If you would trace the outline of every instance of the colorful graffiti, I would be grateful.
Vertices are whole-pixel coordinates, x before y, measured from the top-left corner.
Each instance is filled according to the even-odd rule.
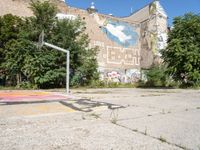
[[[141,78],[141,74],[139,69],[132,69],[118,70],[114,70],[110,71],[101,69],[99,70],[100,72],[101,80],[105,80],[109,82],[124,83],[133,83],[138,82]]]
[[[131,83],[138,82],[140,80],[141,76],[141,74],[139,70],[137,69],[130,69],[126,70],[126,78],[127,76],[126,82]]]
[[[96,21],[101,27],[102,31],[106,34],[109,39],[118,44],[124,47],[134,46],[138,42],[139,36],[134,27],[127,23],[119,21],[115,21],[110,19],[100,18],[98,14],[94,14],[94,17]]]
[[[107,75],[109,81],[116,82],[121,82],[121,78],[120,80],[121,76],[117,71],[110,71],[112,72],[108,72]]]

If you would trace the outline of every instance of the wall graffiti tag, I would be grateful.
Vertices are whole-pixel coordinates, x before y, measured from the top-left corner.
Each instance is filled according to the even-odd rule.
[[[98,55],[99,61],[103,60],[107,62],[104,62],[108,64],[123,65],[132,65],[139,66],[140,64],[140,52],[138,48],[129,48],[115,47],[107,45],[107,46],[103,43],[105,42],[98,41],[94,41],[91,47],[96,46],[100,48],[101,50]]]
[[[125,48],[115,47],[107,46],[107,63],[116,64],[133,65],[139,65],[140,63],[140,58],[138,57],[139,55],[139,51],[131,49],[132,48]]]

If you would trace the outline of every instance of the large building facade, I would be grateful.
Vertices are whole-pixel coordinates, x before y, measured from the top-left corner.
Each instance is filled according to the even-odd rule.
[[[86,31],[89,36],[90,40],[90,47],[98,47],[100,51],[99,51],[97,59],[98,60],[99,70],[102,79],[108,78],[115,81],[120,82],[133,82],[138,80],[141,76],[141,69],[148,69],[151,65],[160,61],[160,50],[165,48],[167,43],[167,15],[165,11],[161,5],[159,1],[154,1],[137,11],[126,17],[115,17],[111,15],[107,15],[98,13],[93,5],[86,10],[81,9],[68,6],[63,0],[50,0],[56,4],[59,10],[57,17],[62,18],[67,18],[74,19],[79,17],[86,22]],[[29,7],[30,0],[0,0],[0,15],[11,13],[15,15],[22,16],[29,16],[33,15]]]

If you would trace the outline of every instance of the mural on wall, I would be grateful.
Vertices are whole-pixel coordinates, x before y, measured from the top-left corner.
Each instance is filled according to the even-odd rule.
[[[105,63],[110,64],[120,65],[139,66],[140,64],[140,52],[138,47],[134,48],[129,48],[115,47],[107,45],[103,42],[99,41],[92,41],[90,47],[96,47],[96,46],[100,48],[101,50],[98,55],[98,57],[99,65],[102,61],[105,65]]]
[[[94,14],[94,17],[96,21],[101,28],[104,33],[106,34],[109,39],[124,47],[135,46],[137,44],[139,36],[138,35],[135,28],[129,24],[124,22],[111,20],[111,19],[100,18],[98,14]]]
[[[167,41],[168,37],[167,33],[158,33],[157,40],[157,44],[158,54],[157,55],[161,56],[160,51],[161,50],[165,48],[166,48],[167,44]]]
[[[149,13],[151,16],[151,18],[155,20],[155,25],[153,26],[157,27],[151,32],[155,34],[151,37],[152,45],[152,49],[155,55],[161,56],[160,50],[164,49],[167,45],[167,41],[168,35],[167,37],[167,32],[160,32],[160,28],[159,30],[157,23],[158,19],[163,18],[167,18],[167,15],[164,9],[161,5],[159,1],[156,1],[152,3],[149,6]],[[157,20],[156,18],[159,16],[159,17]]]

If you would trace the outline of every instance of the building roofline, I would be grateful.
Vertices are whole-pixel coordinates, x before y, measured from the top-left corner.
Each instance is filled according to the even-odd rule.
[[[133,12],[129,15],[120,17],[122,18],[126,18],[131,16],[143,9],[148,6],[152,4],[153,2],[158,1],[160,0],[154,0],[154,1],[149,3],[138,9]]]
[[[119,19],[124,22],[135,24],[139,24],[141,23],[136,21],[132,22],[126,21],[120,19],[123,19],[123,17],[112,16],[110,15],[97,12],[96,13],[105,17],[112,18],[118,20],[116,19],[120,20]],[[68,5],[69,8],[76,9],[86,12],[88,11],[82,8],[75,7],[71,6]]]
[[[147,4],[141,8],[136,10],[129,15],[125,16],[117,16],[113,15],[112,17],[117,18],[122,18],[120,19],[125,18],[129,17],[138,12],[144,8],[148,6],[154,2],[156,1],[160,1],[158,0],[152,0],[154,1]],[[67,6],[69,7],[78,9],[82,10],[87,11],[86,9],[72,6],[68,5]],[[105,15],[106,16],[110,16],[110,15],[97,12],[99,13],[97,14]],[[66,1],[65,3],[67,4]]]

